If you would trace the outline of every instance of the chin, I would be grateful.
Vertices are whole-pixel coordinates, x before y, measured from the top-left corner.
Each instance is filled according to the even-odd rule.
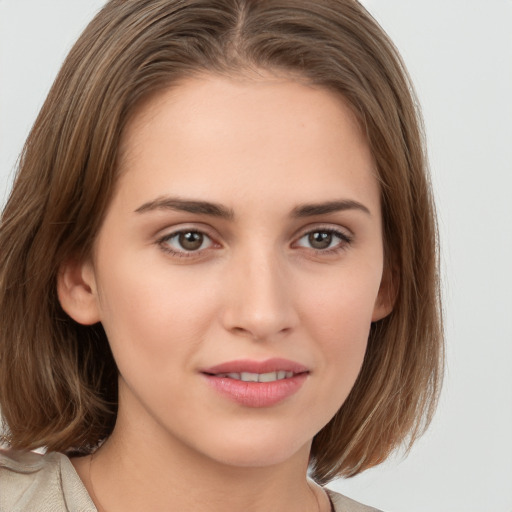
[[[295,440],[283,434],[271,436],[258,435],[249,430],[242,436],[237,436],[230,432],[220,441],[211,441],[203,452],[209,458],[227,466],[242,468],[261,468],[283,464],[292,459],[296,460],[303,458],[306,467],[311,445],[311,438],[306,441],[297,439]]]

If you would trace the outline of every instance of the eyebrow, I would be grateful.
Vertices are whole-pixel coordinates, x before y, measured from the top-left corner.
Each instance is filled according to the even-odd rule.
[[[295,208],[291,214],[295,217],[300,218],[326,214],[349,210],[359,210],[371,216],[371,213],[369,209],[361,203],[353,200],[336,200],[320,203],[314,203],[301,205]]]
[[[197,214],[201,214],[231,220],[234,218],[234,211],[219,204],[205,201],[193,200],[187,200],[171,197],[161,197],[145,203],[134,211],[137,213],[143,213],[158,210],[169,210],[180,211]]]
[[[220,204],[207,201],[195,200],[187,200],[175,197],[161,197],[145,203],[135,210],[135,213],[144,213],[157,210],[166,210],[181,211],[196,214],[201,214],[220,218],[228,220],[233,220],[235,216],[233,210]],[[297,218],[303,218],[349,210],[359,210],[371,216],[371,211],[361,203],[353,200],[335,200],[319,203],[304,204],[293,208],[291,216]]]

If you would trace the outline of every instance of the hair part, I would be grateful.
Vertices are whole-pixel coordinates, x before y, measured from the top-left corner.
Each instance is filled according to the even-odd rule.
[[[89,452],[112,432],[117,414],[117,368],[101,325],[81,326],[61,309],[56,292],[57,273],[65,261],[88,258],[112,196],[118,173],[119,150],[125,126],[142,101],[199,73],[246,75],[263,70],[294,77],[337,93],[352,107],[365,133],[376,164],[381,189],[386,271],[396,290],[394,312],[372,326],[363,367],[349,397],[331,421],[314,438],[311,456],[312,476],[321,484],[338,475],[352,476],[383,461],[399,444],[410,446],[431,421],[440,390],[443,362],[443,344],[439,284],[438,237],[423,141],[421,118],[412,87],[398,52],[374,19],[354,0],[110,0],[88,26],[67,57],[23,149],[13,190],[1,217],[0,236],[0,401],[8,432],[7,439],[14,448],[31,449],[45,445],[49,450]]]

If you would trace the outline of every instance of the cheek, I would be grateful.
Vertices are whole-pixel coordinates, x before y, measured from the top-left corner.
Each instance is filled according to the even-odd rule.
[[[368,271],[354,272],[341,279],[325,282],[322,286],[310,289],[316,290],[304,296],[304,324],[311,338],[315,340],[321,353],[322,369],[329,374],[329,384],[339,386],[341,396],[348,393],[359,373],[365,354],[372,319],[372,315],[380,283],[380,277],[378,271],[368,269]]]
[[[118,261],[111,272],[104,276],[101,281],[103,285],[99,292],[102,322],[119,366],[124,362],[148,360],[148,364],[159,367],[167,365],[174,359],[168,356],[191,351],[203,339],[214,314],[214,302],[210,296],[210,287],[201,286],[190,276],[185,273],[170,273],[168,268],[161,269],[153,265],[139,265],[135,263]]]
[[[302,309],[312,325],[321,333],[320,339],[334,339],[342,337],[348,341],[352,339],[356,341],[361,337],[356,334],[368,334],[380,283],[380,274],[375,271],[356,271],[343,275],[338,279],[325,280],[320,286],[307,286],[308,293],[303,296],[302,301],[304,305]],[[349,336],[350,332],[356,336]]]

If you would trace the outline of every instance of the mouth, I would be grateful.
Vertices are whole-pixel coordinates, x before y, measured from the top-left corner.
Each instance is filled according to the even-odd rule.
[[[212,376],[223,378],[227,378],[245,382],[258,382],[263,383],[274,382],[280,380],[291,378],[296,374],[291,371],[280,370],[272,372],[262,373],[241,372],[239,373],[235,372],[229,373],[209,374]]]
[[[253,382],[265,382],[265,379],[278,380],[291,377],[295,374],[305,373],[310,371],[307,367],[297,362],[291,360],[280,358],[272,358],[261,361],[245,359],[239,359],[222,363],[202,370],[202,373],[220,376]],[[261,376],[263,380],[260,381]]]
[[[299,391],[310,373],[308,368],[293,361],[282,359],[271,359],[264,361],[238,360],[221,364],[201,371],[210,386],[222,396],[241,405],[254,408],[270,407],[284,401]]]

